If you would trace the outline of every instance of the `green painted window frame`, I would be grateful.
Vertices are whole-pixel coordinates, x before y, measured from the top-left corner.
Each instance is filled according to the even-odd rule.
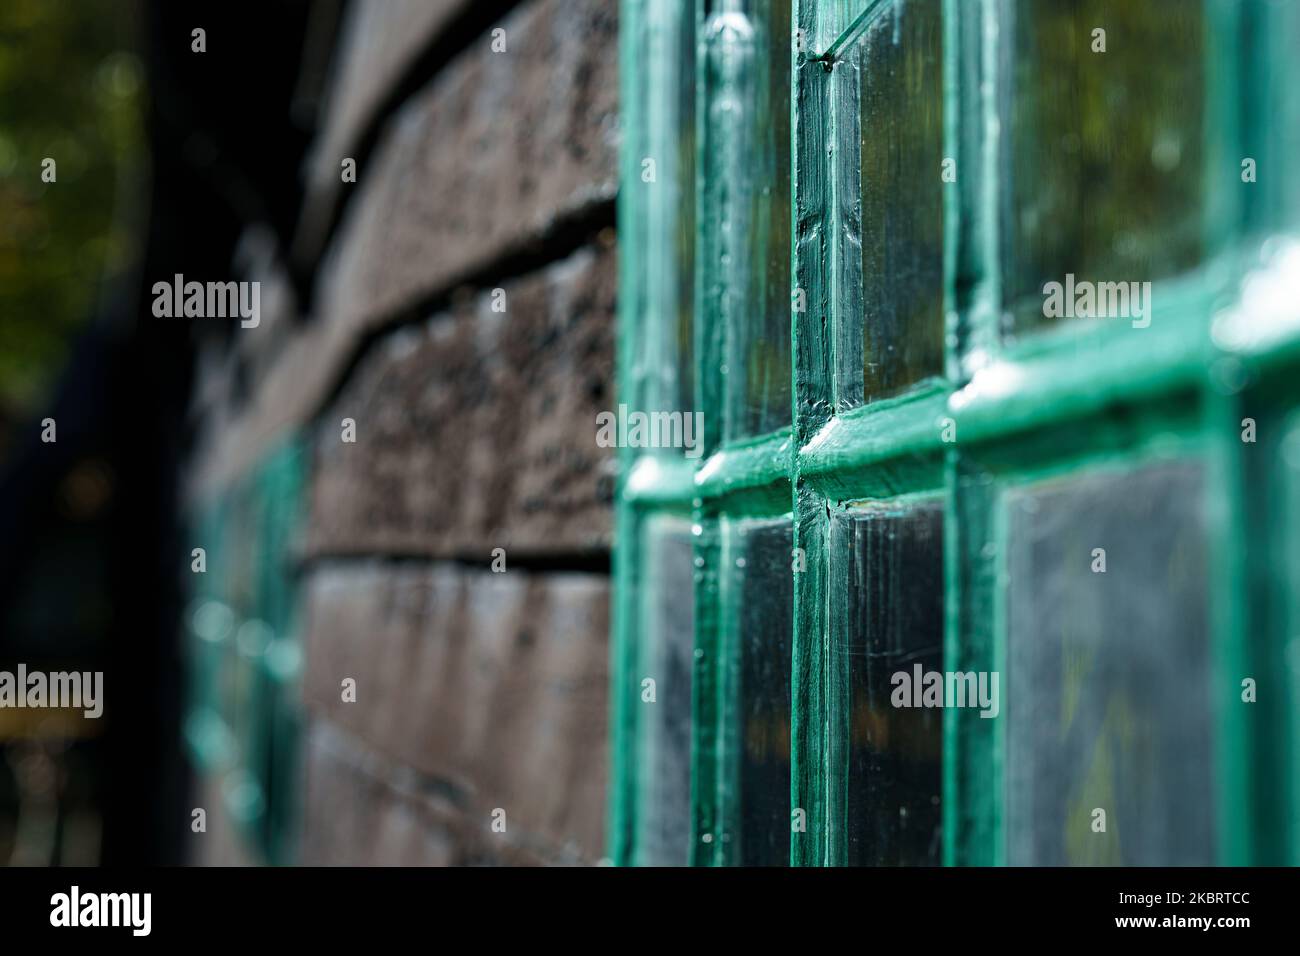
[[[649,342],[664,342],[662,311],[644,303],[670,228],[689,214],[662,192],[637,189],[646,137],[679,135],[649,111],[629,110],[653,79],[691,80],[655,58],[667,50],[636,42],[650,9],[697,34],[695,355],[697,408],[705,413],[706,447],[701,462],[621,452],[616,549],[610,854],[616,863],[637,862],[626,833],[637,811],[629,793],[644,761],[631,747],[639,681],[629,655],[639,638],[632,599],[641,576],[634,557],[640,520],[657,510],[693,516],[696,544],[691,863],[732,863],[723,840],[737,797],[727,783],[729,727],[719,694],[736,606],[719,579],[718,518],[789,516],[808,569],[794,576],[790,808],[807,812],[807,830],[791,834],[791,864],[842,865],[845,861],[846,688],[828,670],[833,634],[827,602],[838,559],[827,547],[831,519],[852,501],[888,502],[938,494],[945,510],[945,669],[1006,671],[1004,609],[996,578],[1006,551],[1001,491],[1044,476],[1137,465],[1170,452],[1195,456],[1206,468],[1212,659],[1221,674],[1268,678],[1272,704],[1252,710],[1240,705],[1238,684],[1216,685],[1213,700],[1217,858],[1223,864],[1300,863],[1300,668],[1294,639],[1300,603],[1300,538],[1276,517],[1300,513],[1300,482],[1279,437],[1299,432],[1300,308],[1261,307],[1243,290],[1268,282],[1300,303],[1297,279],[1263,260],[1263,252],[1297,241],[1300,203],[1285,171],[1300,132],[1300,70],[1286,40],[1300,37],[1300,10],[1265,0],[1202,0],[1206,22],[1203,262],[1188,274],[1154,284],[1154,315],[1137,350],[1126,324],[1095,322],[1038,331],[1005,348],[1000,338],[1000,237],[1007,145],[1001,133],[1007,16],[1016,0],[943,0],[944,156],[956,159],[958,180],[944,186],[945,375],[865,406],[841,400],[840,343],[861,341],[862,279],[852,260],[858,179],[856,96],[844,57],[876,15],[899,0],[794,0],[791,90],[791,286],[806,294],[806,312],[792,312],[793,397],[790,428],[728,445],[720,444],[725,342],[746,304],[717,223],[755,184],[742,152],[726,145],[743,131],[705,122],[711,103],[753,82],[709,65],[728,61],[701,1],[693,12],[664,0],[623,0],[624,162],[620,208],[620,389],[642,400],[627,372]],[[943,862],[948,865],[1003,864],[1003,722],[947,708],[943,728]],[[1240,441],[1241,420],[1250,416],[1272,430],[1258,445]],[[1243,188],[1238,164],[1247,155],[1273,173]],[[962,481],[974,470],[995,476],[987,494],[972,494]],[[745,17],[763,4],[719,2],[719,7]],[[948,422],[957,440],[942,440]]]
[[[191,538],[206,550],[207,572],[195,576],[185,643],[190,690],[182,735],[195,765],[218,780],[225,812],[260,856],[274,865],[294,862],[300,816],[301,652],[296,541],[302,525],[307,443],[293,434],[270,451],[249,475],[196,508]],[[253,647],[239,640],[241,628],[251,624],[266,638],[265,646]],[[246,689],[242,699],[231,693],[233,683]]]
[[[617,385],[618,403],[639,410],[684,411],[682,399],[692,391],[683,336],[691,331],[695,221],[694,68],[694,16],[690,5],[680,0],[623,0],[620,9],[620,190],[618,198],[619,270]],[[690,519],[694,467],[682,450],[619,448],[613,562],[610,715],[610,753],[606,856],[619,866],[655,862],[640,835],[651,811],[645,806],[645,776],[655,757],[645,723],[649,717],[642,702],[640,656],[650,636],[643,611],[645,568],[641,557],[648,524],[660,515]],[[646,160],[653,160],[653,175],[648,177]]]

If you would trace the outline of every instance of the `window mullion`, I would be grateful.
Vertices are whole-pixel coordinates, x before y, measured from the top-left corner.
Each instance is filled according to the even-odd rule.
[[[830,606],[829,506],[826,498],[802,475],[800,450],[823,428],[836,406],[835,367],[837,318],[844,317],[838,295],[845,292],[842,275],[844,207],[837,197],[852,202],[844,190],[852,185],[835,180],[845,169],[831,154],[836,146],[833,90],[846,73],[809,55],[809,50],[826,50],[857,13],[844,4],[827,5],[811,0],[799,0],[795,9],[795,28],[804,48],[797,51],[792,73],[792,189],[793,197],[791,265],[796,304],[792,324],[794,366],[792,480],[796,551],[805,570],[795,574],[791,795],[794,810],[806,813],[806,832],[793,833],[791,862],[798,865],[833,865],[844,862],[844,728],[828,724],[843,719],[845,684],[829,672]]]

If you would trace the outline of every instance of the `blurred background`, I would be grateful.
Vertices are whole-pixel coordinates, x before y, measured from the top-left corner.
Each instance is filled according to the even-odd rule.
[[[235,3],[128,0],[9,0],[0,6],[0,669],[104,671],[104,719],[55,710],[0,710],[0,864],[593,862],[601,856],[612,464],[587,427],[612,394],[617,5],[593,0],[310,0]],[[189,281],[259,281],[261,321],[247,330],[235,318],[154,318],[151,285],[179,274]],[[505,838],[490,829],[496,809],[510,820]]]
[[[1288,862],[1300,859],[1299,556],[1291,530],[1300,500],[1295,150],[1300,108],[1293,75],[1300,6],[1290,0],[1017,0],[1013,3],[653,0],[6,0],[0,7],[0,670],[104,672],[104,713],[0,707],[0,864],[821,864]],[[1008,669],[1005,720],[887,706],[890,660],[948,661],[971,670]],[[1094,280],[1153,278],[1163,314],[1144,327],[1048,315],[1043,282],[1076,273]],[[600,448],[596,415],[620,406],[704,412],[704,458],[665,448]],[[171,282],[258,283],[258,319],[155,316],[153,287]],[[1082,812],[1124,798],[1106,841],[1076,827]],[[826,34],[807,40],[830,58],[800,59],[785,43],[792,16]],[[1080,563],[1085,539],[1113,538],[1110,576]],[[842,210],[818,192],[817,157],[830,157]],[[616,289],[621,308],[620,396],[614,391]],[[621,266],[614,247],[622,116]],[[863,241],[825,242],[845,214]],[[839,719],[811,720],[822,687]],[[928,422],[952,422],[962,437],[957,450]]]

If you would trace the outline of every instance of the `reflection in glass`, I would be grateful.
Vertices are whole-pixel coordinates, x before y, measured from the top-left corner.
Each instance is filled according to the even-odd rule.
[[[866,32],[858,47],[861,88],[862,270],[864,301],[863,339],[865,402],[890,395],[926,377],[942,375],[944,351],[943,283],[943,143],[942,32],[940,0],[911,0],[887,7]]]
[[[640,164],[653,160],[653,183],[636,190],[624,190],[620,200],[619,242],[622,250],[619,279],[620,313],[635,331],[636,343],[620,358],[624,364],[620,382],[622,398],[639,411],[685,411],[694,409],[694,288],[696,241],[696,130],[695,87],[696,41],[693,16],[679,5],[651,3],[629,18],[637,32],[630,45],[636,52],[635,66],[627,66],[628,76],[636,76],[623,87],[624,147],[625,177],[639,178],[652,172]]]
[[[1008,494],[1008,676],[1004,683],[1007,759],[1005,830],[1009,863],[1016,865],[1209,865],[1215,862],[1209,697],[1206,541],[1202,521],[1203,476],[1199,465],[1165,464],[1134,472],[1076,477],[1028,487]]]
[[[1011,101],[1002,112],[1009,120],[1010,191],[1004,244],[1004,297],[1016,332],[1071,319],[1044,316],[1044,284],[1065,281],[1068,273],[1086,282],[1143,282],[1174,275],[1195,265],[1202,256],[1203,138],[1205,33],[1204,3],[1179,0],[1019,0],[1014,7],[1013,49],[1007,60]]]
[[[738,613],[735,668],[735,770],[737,817],[724,838],[736,844],[729,848],[730,859],[738,865],[783,866],[789,863],[791,822],[790,745],[793,586],[791,568],[793,530],[790,520],[750,521],[731,525],[726,551]]]
[[[647,763],[636,771],[639,783],[635,864],[677,867],[687,865],[690,839],[691,680],[693,647],[693,559],[691,525],[687,519],[663,515],[648,519],[643,528],[643,577],[639,593],[642,627],[638,652],[638,674],[655,680],[656,699],[653,705],[638,702],[638,752]]]
[[[753,35],[732,41],[746,45],[748,51],[732,69],[745,77],[737,91],[717,91],[710,120],[716,127],[739,123],[734,140],[717,145],[718,162],[734,161],[735,167],[719,169],[723,221],[716,224],[724,243],[723,261],[711,264],[723,282],[731,285],[727,350],[721,379],[726,383],[727,411],[725,441],[764,435],[791,425],[790,139],[791,0],[750,0],[745,6]]]
[[[844,578],[835,585],[833,612],[839,634],[833,646],[835,672],[843,674],[848,690],[847,862],[851,865],[940,865],[941,859],[942,708],[894,706],[895,675],[943,671],[943,507],[938,501],[910,507],[854,510],[835,520],[831,545],[844,564]]]

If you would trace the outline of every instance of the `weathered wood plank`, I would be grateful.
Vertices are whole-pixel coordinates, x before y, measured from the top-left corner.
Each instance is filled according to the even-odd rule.
[[[418,328],[407,329],[383,342],[357,368],[322,420],[317,434],[308,551],[313,554],[412,554],[488,558],[493,547],[528,553],[591,552],[609,547],[613,452],[597,446],[595,416],[612,402],[615,272],[612,250],[587,248],[548,269],[502,286],[504,312],[493,312],[495,293],[485,292]],[[356,421],[356,443],[342,442],[342,420]]]
[[[606,744],[608,580],[602,576],[571,573],[533,574],[514,569],[501,574],[449,565],[399,565],[348,561],[315,568],[306,581],[304,701],[312,717],[339,726],[392,761],[448,783],[465,815],[486,830],[494,808],[506,810],[507,833],[530,834],[557,846],[571,842],[585,858],[596,859],[602,840]],[[356,680],[356,702],[342,700],[342,679]]]

